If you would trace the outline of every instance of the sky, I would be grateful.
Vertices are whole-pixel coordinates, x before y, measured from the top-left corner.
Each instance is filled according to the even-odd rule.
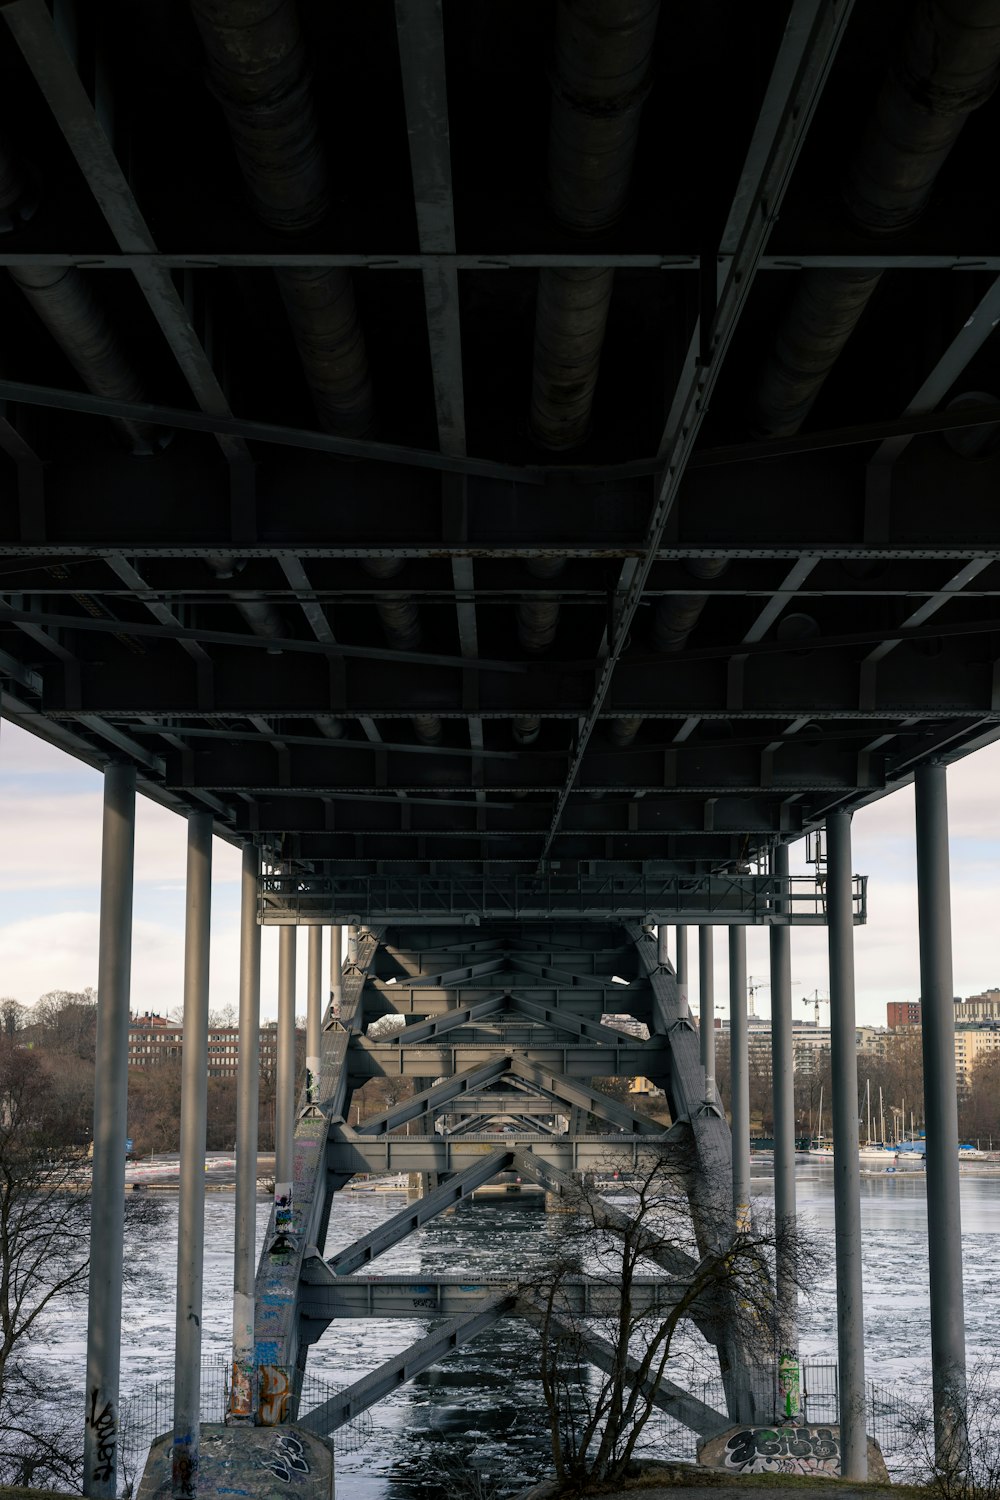
[[[11,996],[28,1005],[52,989],[81,990],[97,983],[98,929],[103,779],[100,773],[7,722],[0,723],[0,822],[9,859],[0,875],[0,998]],[[907,787],[858,812],[853,821],[853,869],[868,876],[868,925],[855,930],[857,1017],[862,1024],[885,1025],[887,1001],[918,998],[919,984],[913,794]],[[968,757],[948,771],[955,995],[968,995],[1000,984],[1000,748],[997,744]],[[186,820],[139,795],[137,802],[131,1009],[166,1014],[182,1003],[182,986]],[[210,1006],[218,1010],[238,1003],[240,853],[236,847],[214,840]],[[821,994],[821,1023],[828,1023],[828,979],[825,928],[795,928],[792,933],[792,991],[797,1015],[812,1020],[814,990]],[[262,939],[262,1015],[273,1019],[277,1008],[277,930],[265,927]],[[750,928],[747,935],[749,977],[765,986],[768,975],[767,930]],[[727,937],[715,930],[715,989],[717,1014],[728,1015]],[[299,935],[297,1011],[305,1011],[306,939]],[[697,934],[688,939],[692,1009],[698,1009]],[[801,844],[792,846],[792,873],[805,872]],[[757,1014],[768,1014],[768,989],[756,993]]]

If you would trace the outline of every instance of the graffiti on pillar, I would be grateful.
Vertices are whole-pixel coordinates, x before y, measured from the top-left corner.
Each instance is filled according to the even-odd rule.
[[[280,1366],[265,1364],[259,1368],[259,1390],[258,1419],[261,1426],[274,1426],[281,1425],[288,1421],[289,1409],[289,1384],[288,1371]]]
[[[117,1425],[113,1402],[109,1399],[99,1410],[99,1390],[95,1387],[91,1389],[87,1418],[87,1426],[95,1434],[95,1461],[91,1479],[98,1482],[108,1482],[113,1479],[116,1459]]]
[[[781,1415],[793,1420],[798,1417],[800,1410],[800,1370],[798,1358],[793,1352],[785,1352],[780,1355],[778,1378],[778,1385]]]
[[[724,1468],[741,1473],[820,1473],[840,1475],[840,1451],[839,1434],[828,1427],[788,1426],[768,1428],[746,1428],[733,1433],[725,1443]]]
[[[260,1459],[261,1467],[286,1484],[291,1483],[296,1476],[310,1474],[310,1468],[302,1442],[292,1434],[284,1434],[277,1439],[272,1452]]]
[[[232,1380],[230,1393],[229,1410],[231,1415],[238,1418],[251,1418],[253,1413],[252,1396],[252,1373],[250,1365],[234,1359],[232,1370]]]
[[[183,1436],[175,1437],[172,1452],[171,1475],[173,1495],[195,1496],[197,1489],[197,1479],[198,1461],[192,1434],[188,1433]]]
[[[275,1183],[274,1209],[275,1219],[275,1231],[278,1236],[290,1234],[292,1230],[293,1212],[292,1183]]]
[[[316,1104],[319,1100],[319,1088],[320,1058],[310,1055],[306,1060],[306,1099],[308,1104]]]

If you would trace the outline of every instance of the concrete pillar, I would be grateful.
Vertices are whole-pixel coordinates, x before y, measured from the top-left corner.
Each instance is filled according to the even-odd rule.
[[[668,936],[669,930],[667,926],[660,924],[657,928],[657,960],[660,967],[667,967],[669,962],[668,951]]]
[[[339,1018],[343,995],[342,948],[343,936],[343,927],[335,925],[331,927],[330,974],[330,998],[331,1014],[334,1019]]]
[[[322,992],[323,986],[323,927],[310,925],[308,943],[307,1021],[306,1050],[306,1101],[310,1106],[319,1104],[323,998]]]
[[[287,925],[279,928],[279,965],[276,1096],[275,1111],[275,1151],[274,1226],[276,1238],[280,1239],[291,1232],[293,1215],[295,1101],[294,1094],[295,1070],[295,1008],[297,927]]]
[[[831,1007],[831,1062],[833,1098],[835,1246],[842,1465],[842,1477],[865,1481],[868,1473],[865,1419],[865,1380],[856,1037],[851,836],[851,821],[849,813],[832,813],[826,820],[827,850],[827,904]]]
[[[679,1015],[684,1017],[689,1015],[688,982],[688,965],[687,940],[688,930],[686,926],[677,926],[676,931],[676,962],[675,967],[678,996]]]
[[[698,928],[699,937],[700,1053],[704,1076],[704,1103],[714,1107],[716,1100],[715,1077],[715,1015],[714,992],[714,928],[703,925]]]
[[[358,926],[353,924],[348,926],[347,933],[347,960],[348,964],[353,965],[357,963],[359,932]]]
[[[746,931],[741,925],[728,928],[729,949],[731,1110],[732,1116],[732,1174],[734,1221],[737,1232],[749,1232],[751,1225],[750,1202],[750,1124]]]
[[[114,764],[105,771],[102,852],[91,1210],[91,1236],[84,1457],[84,1494],[111,1500],[116,1495],[120,1420],[119,1395],[123,1252],[125,1152],[127,1131],[127,1079],[136,776],[134,766]]]
[[[259,1081],[260,959],[260,929],[257,919],[257,896],[259,856],[256,846],[247,843],[242,852],[240,990],[235,1205],[233,1337],[233,1371],[230,1395],[230,1418],[253,1422],[254,1388],[254,1296],[256,1253],[256,1205]]]
[[[774,1140],[775,1226],[778,1238],[776,1258],[777,1329],[780,1402],[778,1415],[793,1417],[798,1413],[797,1301],[794,1240],[796,1219],[794,1090],[790,940],[789,926],[771,926],[769,930],[770,958],[772,1077]],[[771,852],[771,875],[787,880],[789,871],[788,845],[780,845]]]
[[[946,769],[941,765],[925,765],[916,769],[915,795],[922,1037],[926,1139],[926,1170],[932,1361],[936,1462],[945,1473],[962,1469],[967,1465],[966,1372],[956,1078],[954,1062],[954,1012]]]
[[[188,1500],[197,1493],[199,1464],[206,1136],[212,840],[212,816],[207,813],[192,813],[188,819],[181,1108],[173,1448],[172,1453],[172,1490],[177,1500]]]

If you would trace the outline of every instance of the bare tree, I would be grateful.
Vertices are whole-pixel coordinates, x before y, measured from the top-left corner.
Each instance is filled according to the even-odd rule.
[[[776,1253],[797,1283],[807,1284],[818,1263],[814,1252],[799,1239],[780,1235],[760,1214],[745,1233],[716,1227],[706,1248],[704,1226],[696,1226],[689,1199],[691,1158],[683,1152],[649,1149],[637,1167],[623,1157],[606,1168],[630,1183],[632,1195],[627,1214],[609,1207],[594,1184],[581,1190],[576,1226],[568,1234],[567,1251],[552,1272],[520,1289],[522,1305],[540,1328],[540,1374],[557,1480],[566,1486],[618,1482],[626,1476],[652,1412],[661,1404],[684,1406],[684,1389],[676,1383],[678,1330],[691,1321],[711,1340],[741,1347],[749,1354],[748,1367],[762,1366],[766,1376],[755,1384],[757,1397],[765,1386],[776,1397],[777,1308],[772,1271]]]
[[[80,1414],[62,1411],[52,1392],[51,1376],[37,1359],[37,1346],[52,1336],[51,1314],[59,1307],[87,1296],[90,1228],[89,1170],[84,1151],[66,1145],[66,1122],[43,1057],[8,1038],[0,1038],[0,1483],[79,1486]],[[129,1198],[127,1218],[133,1230],[161,1217],[162,1205]]]

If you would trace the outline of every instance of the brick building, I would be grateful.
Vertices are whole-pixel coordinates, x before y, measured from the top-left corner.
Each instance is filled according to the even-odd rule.
[[[130,1019],[128,1058],[129,1067],[149,1067],[180,1059],[183,1048],[183,1028],[154,1013],[148,1013]],[[239,1031],[237,1027],[212,1027],[208,1035],[208,1073],[210,1077],[236,1076],[239,1056]],[[261,1027],[259,1035],[261,1075],[274,1076],[277,1062],[277,1034],[275,1024]],[[297,1029],[297,1043],[305,1034]]]

